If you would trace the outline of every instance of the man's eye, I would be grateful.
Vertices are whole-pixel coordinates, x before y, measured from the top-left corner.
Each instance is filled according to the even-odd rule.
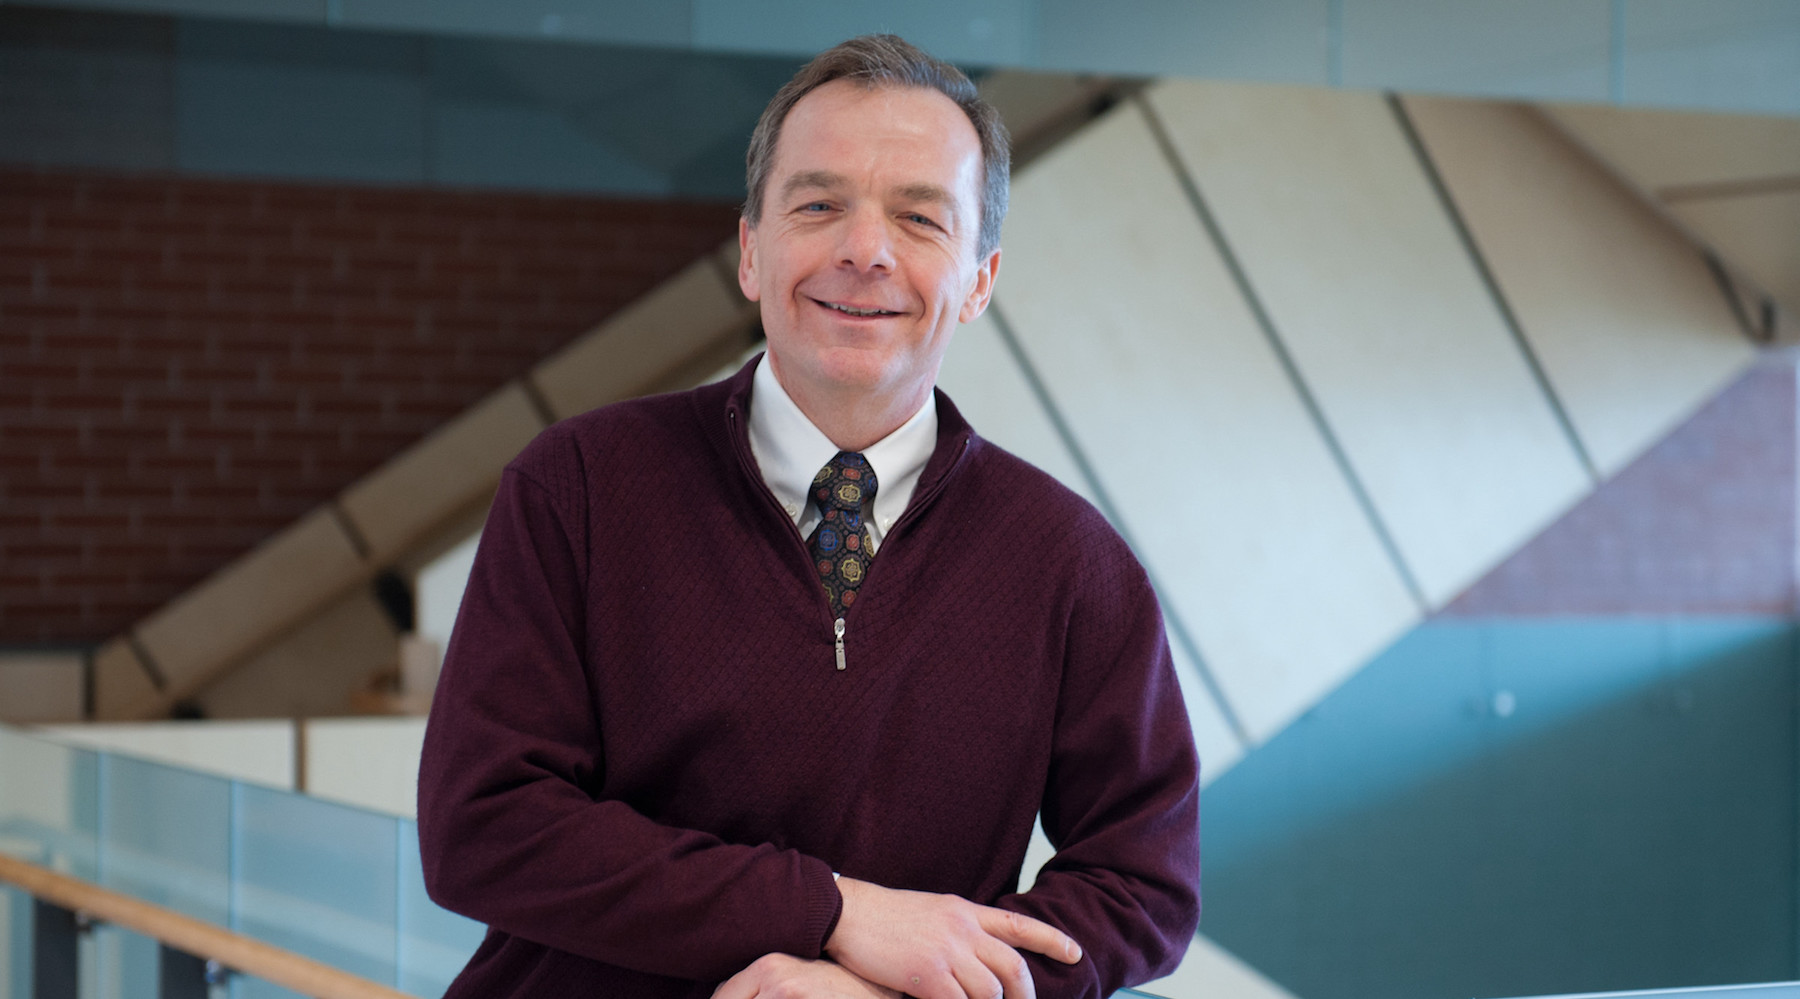
[[[918,213],[910,213],[904,217],[909,221],[920,224],[932,226],[936,225],[935,221],[929,217]]]
[[[821,212],[830,210],[830,205],[822,202],[816,202],[804,205],[801,210],[804,212]]]

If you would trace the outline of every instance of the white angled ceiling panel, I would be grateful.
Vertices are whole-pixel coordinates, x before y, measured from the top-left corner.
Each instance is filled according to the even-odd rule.
[[[1568,433],[1488,289],[1390,106],[1377,95],[1256,86],[1167,81],[1148,95],[1305,380],[1429,603],[1441,606],[1571,505],[1593,484]]]
[[[1667,207],[1681,222],[1795,314],[1800,316],[1800,178],[1791,188],[1769,192],[1671,201]]]
[[[1754,349],[1742,333],[1698,249],[1533,111],[1510,105],[1409,98],[1405,104],[1467,225],[1586,447],[1604,476],[1615,473],[1705,401],[1754,358]]]
[[[938,376],[938,387],[944,391],[978,434],[1043,470],[1093,504],[1095,497],[1005,342],[990,313],[956,330]]]
[[[1045,470],[1090,502],[1096,501],[1090,486],[1043,408],[990,313],[957,330],[937,381],[980,435]],[[1172,633],[1170,643],[1176,671],[1202,763],[1203,781],[1208,783],[1229,769],[1243,754],[1244,748],[1218,706],[1199,671]]]
[[[1203,787],[1216,780],[1235,765],[1244,756],[1246,749],[1229,725],[1209,691],[1197,665],[1185,651],[1177,636],[1171,632],[1169,639],[1175,670],[1193,731],[1201,768],[1201,782]]]
[[[1662,193],[1672,189],[1727,185],[1784,177],[1800,177],[1800,119],[1571,104],[1546,106],[1544,113],[1619,173],[1647,192]]]
[[[1127,104],[1046,155],[1016,179],[997,301],[1163,592],[1167,608],[1186,623],[1228,703],[1256,741],[1276,732],[1418,619],[1419,611],[1224,266],[1136,106]]]
[[[1135,987],[1135,991],[1162,999],[1296,999],[1291,993],[1206,937],[1202,935],[1196,937],[1176,971],[1166,977]]]

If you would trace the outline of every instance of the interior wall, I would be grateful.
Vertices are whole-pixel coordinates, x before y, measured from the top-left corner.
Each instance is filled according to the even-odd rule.
[[[291,722],[284,720],[250,721],[237,720],[220,722],[174,721],[98,725],[76,724],[32,728],[29,735],[72,747],[106,753],[180,770],[228,778],[284,790],[296,789],[296,740]]]
[[[1394,88],[1513,97],[1555,97],[1652,105],[1800,113],[1794,41],[1800,37],[1800,17],[1786,0],[1549,0],[1448,4],[1432,0],[1215,0],[1202,4],[1128,0],[1103,6],[1074,0],[919,0],[901,5],[792,0],[691,0],[659,4],[426,4],[405,0],[33,0],[40,6],[154,11],[400,38],[417,32],[488,42],[531,40],[541,47],[642,46],[680,53],[750,53],[805,58],[849,36],[872,31],[895,31],[944,59],[977,66],[1263,80],[1372,89]]]
[[[191,699],[208,719],[330,717],[354,713],[353,696],[367,688],[378,674],[398,668],[399,633],[368,587],[359,587],[293,631],[289,632],[218,679],[200,688]]]
[[[797,60],[523,40],[494,40],[387,30],[351,30],[122,11],[71,11],[0,4],[0,127],[0,163],[330,182],[599,194],[620,197],[737,201],[742,198],[743,146],[764,103],[798,66]]]
[[[586,198],[0,169],[0,496],[0,643],[101,642],[175,597],[712,249],[733,232],[736,210],[727,203],[655,203]]]
[[[55,650],[20,650],[12,652],[0,652],[0,722],[21,723],[40,723],[77,721],[85,716],[87,654],[81,651]]]
[[[1667,359],[1570,319],[1567,310],[1528,311],[1544,272],[1507,267],[1509,246],[1537,259],[1555,256],[1532,232],[1564,206],[1500,184],[1483,189],[1488,202],[1457,200],[1477,187],[1427,145],[1459,139],[1412,135],[1401,107],[1366,94],[1316,94],[1170,82],[1123,106],[1019,177],[1007,270],[984,347],[1006,377],[971,382],[1015,399],[985,431],[1059,472],[1137,541],[1168,607],[1178,664],[1212,779],[1237,759],[1278,759],[1289,721],[1317,718],[1333,701],[1313,706],[1378,651],[1577,498],[1594,475],[1581,444],[1592,426],[1570,390],[1622,370],[1617,386],[1651,400],[1615,453],[1621,463],[1750,356],[1687,243],[1652,225],[1643,240],[1618,238],[1628,199],[1595,195],[1607,182],[1571,167],[1575,225],[1594,236],[1625,276],[1625,294],[1666,283],[1705,307],[1675,329],[1709,356],[1706,365],[1670,364],[1682,393],[1645,392],[1632,361]],[[1571,677],[1607,671],[1578,662],[1536,688],[1464,684],[1432,710],[1473,698],[1509,719],[1526,703],[1589,707],[1586,689],[1557,686]],[[1558,632],[1538,645],[1655,646],[1711,626],[1676,622],[1650,634],[1609,633],[1587,642]],[[1661,652],[1623,667],[1622,691],[1712,663]],[[1426,677],[1524,666],[1480,655],[1410,662]],[[1725,628],[1723,662],[1779,641]],[[1565,370],[1545,346],[1553,335],[1582,340],[1581,364]],[[1567,166],[1579,156],[1554,144],[1514,148],[1512,155]],[[1675,262],[1683,280],[1663,283],[1641,263],[1648,252]],[[983,362],[960,346],[945,377],[970,379]],[[1498,158],[1467,157],[1492,180],[1516,175]],[[1776,656],[1747,654],[1766,693]],[[1768,719],[1726,734],[1779,739]],[[1433,756],[1435,742],[1411,743],[1406,759]],[[1158,470],[1157,491],[1137,488],[1146,467]],[[1572,792],[1544,799],[1561,809],[1581,800]],[[1325,754],[1303,755],[1312,782]],[[1460,497],[1501,508],[1490,518]],[[1386,716],[1362,709],[1355,729]],[[1166,516],[1173,495],[1190,515]],[[1581,741],[1558,744],[1580,758]]]
[[[1206,791],[1205,933],[1297,995],[1318,999],[1534,995],[1789,980],[1800,974],[1796,961],[1796,629],[1789,618],[1682,617],[1437,620],[1412,633]]]
[[[1800,609],[1800,564],[1797,560],[1795,431],[1797,355],[1791,351],[1768,355],[1666,438],[1445,607],[1443,616],[1479,618],[1556,616],[1707,615],[1792,616]]]
[[[1204,939],[1159,995],[1198,996],[1215,980],[1245,995],[1504,995],[1646,981],[1620,971],[1682,929],[1688,891],[1749,892],[1762,913],[1792,902],[1791,876],[1769,895],[1749,878],[1793,843],[1768,825],[1795,804],[1765,751],[1793,733],[1789,619],[1766,596],[1792,592],[1793,370],[1784,359],[1706,407],[1757,356],[1694,246],[1524,108],[1165,81],[1033,164],[1015,183],[1006,273],[988,320],[959,333],[940,382],[954,395],[976,394],[977,426],[1096,501],[1137,546],[1161,592],[1207,775]],[[1663,516],[1634,505],[1639,563],[1704,581],[1759,541],[1782,556],[1761,559],[1751,622],[1606,621],[1542,635],[1473,629],[1476,654],[1493,633],[1512,636],[1500,653],[1456,661],[1409,631],[1535,536],[1616,501],[1610,490],[1650,479]],[[1595,776],[1581,740],[1545,740],[1505,781],[1482,780],[1500,764],[1479,758],[1452,804],[1389,808],[1374,782],[1403,784],[1482,730],[1468,706],[1492,703],[1495,670],[1517,673],[1500,705],[1563,718],[1593,705],[1594,689],[1624,695],[1710,661],[1706,651],[1656,652],[1659,635],[1711,635],[1711,652],[1745,643],[1757,694],[1710,691],[1704,722],[1723,741],[1689,740],[1703,760],[1675,780],[1633,771],[1621,818],[1590,801]],[[1667,877],[1634,895],[1561,875],[1597,854],[1582,830],[1658,823],[1743,763],[1761,775],[1742,806],[1761,826],[1741,842],[1729,826],[1628,844],[1623,866],[1680,865],[1717,847],[1755,856],[1725,881]],[[1368,808],[1386,856],[1333,856],[1396,886],[1375,918],[1330,880],[1341,874],[1272,850],[1291,820],[1278,806],[1315,785],[1346,787],[1345,809]],[[1668,981],[1765,971],[1785,929],[1774,925],[1751,950],[1703,940],[1688,966],[1650,965]],[[1529,923],[1559,905],[1624,924],[1614,935],[1542,936]],[[1535,980],[1489,974],[1500,959],[1465,960],[1475,948],[1526,964],[1537,946],[1558,947]],[[1470,795],[1531,809],[1541,824],[1510,839]],[[1499,877],[1511,902],[1497,917],[1479,902],[1495,852],[1515,860]],[[1368,780],[1339,766],[1391,730],[1395,746]],[[1354,717],[1325,740],[1317,720],[1344,702]],[[1659,737],[1628,719],[1609,734],[1631,746]],[[1533,648],[1568,646],[1547,675],[1533,674]],[[1700,407],[1702,443],[1666,436]],[[1599,654],[1619,643],[1653,655],[1616,661]],[[1618,559],[1586,570],[1641,581]],[[1334,850],[1330,824],[1298,853]],[[1423,943],[1383,945],[1381,933]],[[1722,614],[1718,601],[1686,612]],[[1660,529],[1687,524],[1686,541]],[[1458,881],[1441,867],[1478,871]]]
[[[1216,778],[1678,424],[1757,357],[1695,247],[1582,153],[1517,105],[1383,100],[1373,94],[1162,80],[1018,173],[1008,225],[1006,272],[987,316],[953,341],[939,382],[971,406],[983,434],[1045,468],[1097,504],[1139,552],[1160,594],[1209,781]]]
[[[1205,933],[1287,989],[1308,999],[1434,999],[1447,995],[1503,996],[1743,983],[1800,978],[1800,826],[1800,627],[1795,622],[1795,357],[1769,357],[1672,434],[1206,790]]]

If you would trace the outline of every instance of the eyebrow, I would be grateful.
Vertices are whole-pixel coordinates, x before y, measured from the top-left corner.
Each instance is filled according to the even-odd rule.
[[[782,186],[782,194],[784,198],[802,189],[820,189],[829,190],[841,186],[846,182],[842,175],[829,171],[815,170],[797,173],[788,178]]]
[[[923,201],[954,207],[955,200],[951,193],[939,185],[927,183],[918,183],[901,187],[896,193],[902,198],[909,201]]]

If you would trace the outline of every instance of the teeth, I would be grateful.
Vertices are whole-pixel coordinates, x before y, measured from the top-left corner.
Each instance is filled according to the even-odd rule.
[[[857,316],[893,315],[897,313],[879,309],[869,309],[865,310],[852,308],[834,303],[826,302],[827,306],[838,311]]]

